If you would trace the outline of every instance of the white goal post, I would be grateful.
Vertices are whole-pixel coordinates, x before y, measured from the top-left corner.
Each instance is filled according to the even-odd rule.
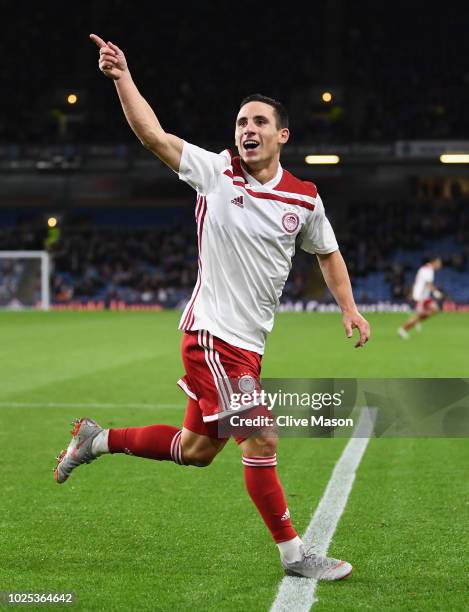
[[[18,310],[34,308],[39,308],[46,311],[50,309],[50,277],[51,269],[49,252],[44,251],[0,251],[0,309]]]

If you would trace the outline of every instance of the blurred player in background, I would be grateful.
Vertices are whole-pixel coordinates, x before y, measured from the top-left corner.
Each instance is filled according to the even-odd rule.
[[[420,332],[421,323],[439,311],[439,305],[435,300],[441,299],[443,295],[434,284],[435,271],[442,267],[442,262],[440,257],[436,256],[430,258],[425,264],[420,267],[417,273],[413,287],[412,294],[412,298],[415,303],[415,314],[410,320],[398,329],[398,335],[404,339],[409,339],[409,331],[413,328]]]
[[[189,397],[183,429],[165,425],[104,430],[90,418],[76,419],[71,443],[58,459],[55,476],[58,483],[64,482],[75,467],[93,460],[104,453],[124,453],[157,460],[169,460],[181,465],[208,466],[228,440],[219,435],[218,420],[229,414],[230,380],[249,385],[260,378],[261,359],[267,334],[272,329],[274,316],[296,246],[317,255],[326,282],[343,312],[343,324],[348,338],[355,327],[360,332],[356,347],[363,347],[370,335],[369,325],[356,308],[346,267],[314,184],[302,181],[283,170],[279,162],[281,148],[289,138],[287,113],[279,102],[256,93],[242,101],[235,125],[235,139],[239,157],[227,150],[219,154],[208,152],[164,131],[154,113],[133,82],[123,52],[114,44],[90,35],[99,48],[99,69],[113,81],[128,123],[142,143],[197,191],[196,215],[199,253],[199,275],[192,297],[183,313],[179,328],[183,330],[182,355],[186,373],[178,384]],[[288,574],[330,580],[344,579],[353,569],[349,563],[306,551],[293,525],[276,469],[277,438],[260,430],[250,437],[235,437],[241,449],[246,488],[278,547],[283,568]],[[212,138],[210,115],[201,118]]]

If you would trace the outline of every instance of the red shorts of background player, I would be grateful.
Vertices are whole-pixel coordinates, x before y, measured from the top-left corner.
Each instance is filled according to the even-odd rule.
[[[417,313],[425,313],[430,312],[432,311],[435,304],[434,300],[430,297],[423,300],[417,301],[416,304],[415,309]]]
[[[218,427],[219,419],[228,417],[234,413],[230,406],[231,394],[255,384],[258,388],[261,368],[261,354],[234,346],[214,336],[205,330],[184,333],[182,344],[182,357],[186,373],[176,384],[194,401],[189,401],[183,426],[197,434],[219,438]],[[267,413],[267,409],[260,405],[256,411],[258,415],[261,408],[263,413]],[[238,443],[246,438],[244,437],[235,437]]]

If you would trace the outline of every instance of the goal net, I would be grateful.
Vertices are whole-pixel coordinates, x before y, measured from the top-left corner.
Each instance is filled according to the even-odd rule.
[[[49,311],[50,303],[50,255],[44,251],[0,251],[0,309],[16,310],[36,308]]]

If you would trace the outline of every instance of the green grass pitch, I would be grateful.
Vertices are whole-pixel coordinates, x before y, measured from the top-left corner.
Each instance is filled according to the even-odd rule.
[[[90,466],[81,466],[64,486],[55,485],[52,470],[55,456],[69,441],[70,420],[87,412],[105,426],[181,423],[186,399],[174,383],[182,373],[177,326],[178,313],[0,313],[0,449],[1,453],[0,552],[0,591],[45,592],[73,591],[76,595],[75,609],[113,611],[268,611],[282,576],[277,551],[245,491],[238,447],[231,441],[211,466],[203,469],[122,456],[104,457]],[[467,610],[468,443],[466,439],[371,439],[329,550],[332,555],[351,560],[355,569],[349,581],[318,585],[316,610]],[[469,315],[438,315],[407,343],[398,338],[395,331],[406,315],[372,315],[373,337],[365,349],[356,350],[345,337],[337,314],[279,314],[262,363],[264,377],[468,377]],[[347,440],[282,439],[279,448],[279,468],[294,523],[301,534],[306,528]],[[109,404],[84,410],[75,405]]]

